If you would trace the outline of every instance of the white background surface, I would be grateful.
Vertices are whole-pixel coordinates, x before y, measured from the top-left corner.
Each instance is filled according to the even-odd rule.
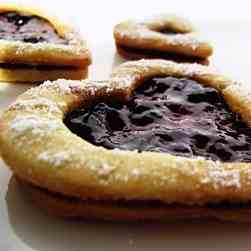
[[[239,251],[251,249],[251,225],[245,224],[239,224],[207,222],[156,224],[114,224],[78,221],[67,221],[47,216],[31,205],[18,188],[10,173],[0,159],[0,251],[13,251],[34,250],[38,251],[95,250],[155,250],[218,250]],[[93,63],[91,70],[90,78],[101,80],[108,78],[112,68],[121,62],[114,49],[112,34],[113,25],[117,22],[129,17],[139,18],[162,12],[172,12],[188,16],[202,30],[204,34],[215,46],[215,55],[212,59],[212,65],[234,78],[251,84],[250,63],[251,28],[250,7],[249,1],[242,0],[236,1],[225,1],[169,0],[142,1],[138,0],[116,1],[101,0],[81,1],[74,0],[68,1],[47,0],[35,1],[15,1],[17,2],[37,4],[44,6],[53,13],[67,18],[77,25],[88,41],[93,54]],[[14,100],[17,95],[29,87],[24,85],[0,83],[0,110]]]

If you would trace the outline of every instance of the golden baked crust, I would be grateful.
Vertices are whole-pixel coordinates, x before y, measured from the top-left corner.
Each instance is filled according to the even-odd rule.
[[[40,207],[46,212],[54,216],[60,217],[75,218],[93,219],[109,221],[122,221],[126,222],[139,221],[174,221],[178,220],[211,219],[223,221],[240,222],[251,222],[251,212],[250,203],[246,206],[238,205],[233,207],[227,204],[222,206],[213,205],[209,206],[193,206],[171,205],[163,204],[156,202],[125,202],[89,200],[74,199],[52,193],[40,188],[31,185],[17,178],[17,180],[21,188],[26,192],[33,203]]]
[[[117,44],[116,45],[117,53],[123,58],[128,59],[126,60],[131,60],[150,59],[156,59],[159,57],[157,56],[151,56],[147,55],[143,52],[138,51],[132,53],[128,51],[122,47]],[[165,55],[165,57],[162,57],[162,59],[174,61],[178,63],[196,63],[204,65],[209,65],[209,60],[206,58],[199,58],[186,56],[176,55]]]
[[[173,15],[165,14],[167,15],[161,15],[151,19],[140,22],[140,21],[131,20],[125,21],[115,26],[114,31],[114,36],[117,48],[121,56],[125,56],[127,58],[128,53],[126,54],[120,52],[124,52],[123,47],[153,51],[158,51],[176,54],[201,58],[208,58],[212,53],[212,46],[207,42],[201,39],[196,31],[189,21]],[[158,31],[165,30],[163,29],[169,30],[177,34],[163,34]]]
[[[11,41],[3,39],[0,40],[0,63],[12,63],[33,65],[36,64],[51,65],[74,66],[78,68],[84,68],[88,66],[91,62],[91,58],[89,49],[87,47],[86,43],[74,29],[70,26],[62,23],[55,17],[49,16],[41,10],[15,5],[6,5],[0,4],[0,13],[5,12],[14,11],[12,12],[25,13],[41,17],[49,22],[55,29],[59,35],[70,41],[68,45],[49,43],[44,42],[34,43],[30,43],[19,41]]]
[[[249,202],[251,198],[251,163],[225,163],[217,161],[207,160],[201,157],[192,158],[180,157],[164,153],[145,152],[139,153],[135,151],[111,150],[95,146],[75,135],[64,125],[63,120],[66,114],[75,108],[103,98],[108,98],[124,99],[129,96],[133,89],[147,79],[156,76],[173,76],[194,79],[202,84],[214,87],[219,90],[233,109],[238,110],[246,122],[251,126],[251,96],[243,85],[236,83],[217,73],[209,67],[195,64],[178,64],[163,60],[142,60],[126,63],[115,69],[109,80],[103,82],[58,80],[54,82],[47,81],[43,85],[34,88],[21,95],[2,115],[0,121],[0,152],[4,160],[18,177],[36,186],[68,196],[84,199],[118,200],[159,201],[169,204],[176,203],[183,205],[201,205],[226,201],[233,203]]]
[[[1,68],[0,66],[0,81],[13,82],[25,83],[29,84],[31,83],[38,82],[39,83],[49,79],[50,80],[56,80],[63,77],[67,79],[78,80],[87,78],[88,74],[88,67],[84,68],[55,68],[51,67],[50,69],[38,69],[34,67],[35,68],[9,68],[11,69],[5,68]]]

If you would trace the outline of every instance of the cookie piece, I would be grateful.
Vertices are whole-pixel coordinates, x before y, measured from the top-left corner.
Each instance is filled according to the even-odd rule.
[[[42,11],[13,5],[0,5],[0,80],[13,82],[17,81],[24,82],[39,82],[45,80],[54,80],[60,78],[82,79],[86,77],[89,65],[91,61],[90,51],[87,47],[86,43],[80,36],[71,26],[63,24],[54,17],[50,17]]]
[[[139,21],[135,20],[131,20],[125,21],[115,26],[114,31],[114,37],[118,54],[124,58],[129,60],[148,59],[154,58],[157,59],[166,59],[178,62],[195,62],[203,64],[208,64],[208,58],[213,52],[212,46],[207,42],[201,39],[195,29],[188,20],[169,14],[164,14],[148,20]]]

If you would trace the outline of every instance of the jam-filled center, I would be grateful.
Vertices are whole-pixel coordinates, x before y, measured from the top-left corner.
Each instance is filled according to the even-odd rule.
[[[126,150],[150,151],[170,153],[179,156],[185,156],[189,157],[198,156],[202,156],[209,159],[231,162],[251,162],[251,129],[243,122],[238,114],[232,112],[224,99],[216,89],[204,86],[192,80],[169,77],[164,78],[154,78],[147,81],[134,90],[128,101],[125,103],[114,101],[108,101],[96,103],[87,108],[78,108],[66,116],[65,123],[69,129],[84,139],[98,146],[102,146],[111,149],[116,148]]]
[[[44,42],[48,42],[58,44],[66,44],[68,43],[66,39],[60,36],[50,23],[47,20],[40,17],[23,13],[13,12],[4,12],[0,14],[0,39],[15,41],[19,41],[33,43]]]

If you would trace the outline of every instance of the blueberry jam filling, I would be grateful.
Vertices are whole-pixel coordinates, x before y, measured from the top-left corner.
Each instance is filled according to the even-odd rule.
[[[80,108],[73,111],[66,116],[65,123],[72,132],[95,145],[105,147],[109,149],[137,150],[140,152],[144,151],[163,152],[186,157],[201,156],[209,159],[227,162],[251,162],[251,129],[244,123],[239,115],[231,111],[228,105],[224,99],[216,89],[204,86],[192,80],[169,77],[164,78],[154,78],[147,81],[134,90],[129,99],[124,103],[116,101],[106,101],[93,104],[87,108]]]
[[[0,14],[0,39],[15,41],[19,41],[33,43],[44,42],[48,42],[58,44],[66,44],[68,43],[66,39],[62,38],[47,20],[37,16],[14,12],[5,12]]]

